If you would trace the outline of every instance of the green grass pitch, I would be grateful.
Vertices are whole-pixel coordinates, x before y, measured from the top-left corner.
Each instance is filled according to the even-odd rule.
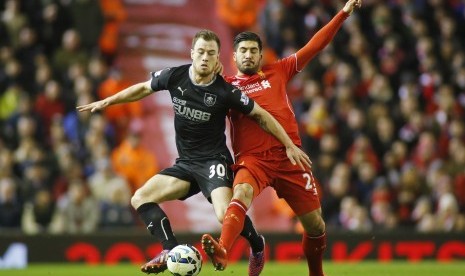
[[[448,263],[427,262],[423,261],[417,263],[397,262],[383,263],[373,262],[343,263],[325,262],[325,274],[328,276],[443,276],[465,276],[465,261],[459,261]],[[147,275],[139,271],[139,266],[128,264],[120,264],[109,266],[93,266],[74,264],[32,264],[27,269],[15,270],[0,270],[0,275],[18,276],[94,276]],[[307,276],[307,271],[306,266],[303,262],[295,263],[285,263],[267,262],[264,270],[261,275],[266,276]],[[210,263],[204,263],[200,276],[216,275],[221,276],[238,275],[247,276],[247,263],[241,262],[228,265],[226,270],[221,272],[215,271]],[[167,276],[172,275],[167,271],[156,275]]]

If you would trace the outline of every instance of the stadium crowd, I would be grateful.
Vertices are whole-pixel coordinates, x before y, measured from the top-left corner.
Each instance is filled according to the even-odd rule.
[[[336,228],[354,231],[366,231],[404,228],[424,232],[465,230],[465,28],[465,0],[364,0],[363,8],[348,19],[333,41],[292,83],[288,90],[299,122],[305,149],[313,160],[313,171],[319,183],[324,217],[329,231]],[[139,103],[111,107],[101,114],[77,113],[74,107],[110,95],[128,85],[114,67],[117,45],[118,26],[126,17],[123,2],[114,0],[45,0],[37,1],[15,0],[0,0],[0,229],[21,229],[26,233],[86,233],[110,227],[131,227],[138,225],[129,201],[132,192],[158,170],[156,157],[140,144],[140,131],[134,123],[144,114]],[[260,31],[274,57],[283,57],[303,46],[313,34],[331,18],[340,6],[340,1],[324,0],[267,0],[254,7],[249,25],[232,26],[235,31],[245,27]],[[288,212],[285,206],[277,202],[277,211]]]

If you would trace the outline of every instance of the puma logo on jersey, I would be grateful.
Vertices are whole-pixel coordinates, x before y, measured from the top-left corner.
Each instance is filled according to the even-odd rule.
[[[188,90],[186,89],[183,90],[179,85],[177,88],[181,93],[183,97],[183,93]]]

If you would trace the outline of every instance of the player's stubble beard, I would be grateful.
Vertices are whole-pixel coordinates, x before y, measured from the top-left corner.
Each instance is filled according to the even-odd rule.
[[[251,65],[244,65],[243,62],[236,61],[236,66],[241,73],[248,75],[252,75],[258,72],[259,68],[259,63],[251,63]]]
[[[211,68],[209,67],[203,70],[202,67],[199,66],[198,68],[194,68],[195,72],[199,77],[204,78],[212,78],[213,76],[213,68]]]
[[[212,75],[213,71],[214,70],[209,70],[207,71],[197,71],[197,73],[200,77],[205,78],[206,78]]]

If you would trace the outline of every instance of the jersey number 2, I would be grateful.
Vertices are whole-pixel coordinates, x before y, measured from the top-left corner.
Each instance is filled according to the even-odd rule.
[[[209,178],[211,178],[215,176],[216,173],[219,177],[224,177],[226,172],[225,168],[223,164],[216,164],[218,165],[214,165],[210,166],[210,171]]]
[[[319,194],[317,192],[317,191],[315,183],[315,180],[312,173],[311,172],[309,173],[304,173],[302,177],[306,179],[306,184],[305,189],[308,190],[312,190],[315,195]]]

